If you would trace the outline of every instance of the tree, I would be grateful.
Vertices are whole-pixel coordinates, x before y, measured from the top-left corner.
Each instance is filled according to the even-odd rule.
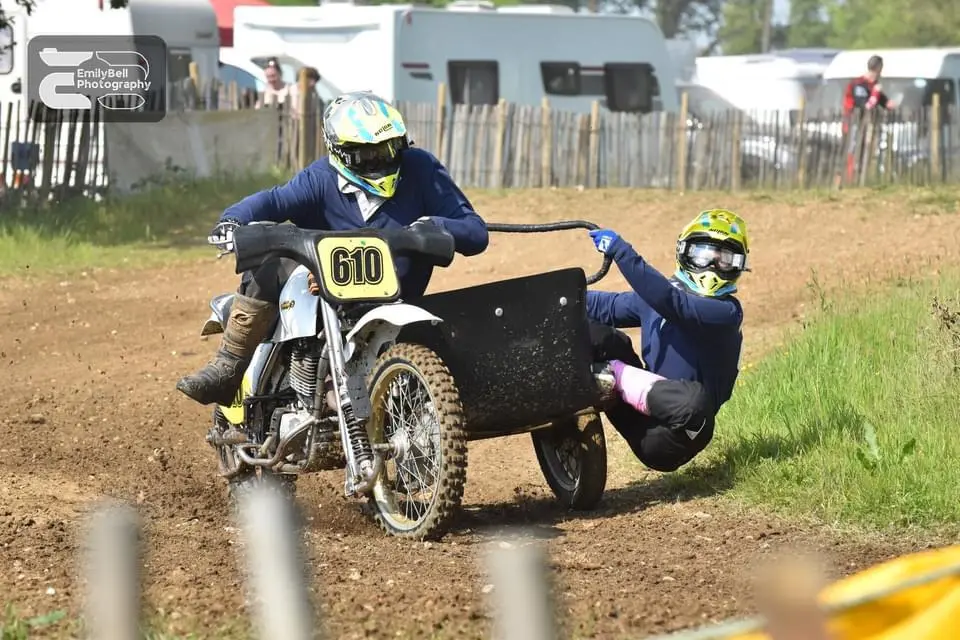
[[[29,17],[36,8],[37,0],[14,0],[15,4],[25,10]],[[8,25],[15,21],[15,17],[11,19],[0,4],[0,28]],[[123,8],[127,6],[129,0],[110,0],[109,4],[111,8]]]
[[[827,20],[827,11],[823,0],[790,0],[790,16],[786,40],[789,47],[826,47],[833,34],[833,28]]]
[[[833,29],[829,44],[847,49],[946,46],[955,46],[960,28],[960,5],[954,0],[843,0],[832,0],[828,9]]]
[[[705,51],[712,50],[716,45],[715,36],[724,0],[605,0],[601,5],[605,10],[616,13],[631,13],[637,11],[650,14],[659,26],[665,38],[670,39],[689,34],[704,34],[711,39]]]
[[[757,53],[762,52],[763,34],[763,26],[766,19],[767,0],[728,0],[722,10],[723,20],[718,32],[720,44],[725,55]],[[771,49],[785,48],[789,29],[787,25],[771,25],[770,42]]]

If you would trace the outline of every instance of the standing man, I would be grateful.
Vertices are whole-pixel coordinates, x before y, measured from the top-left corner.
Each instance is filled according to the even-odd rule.
[[[883,58],[877,55],[872,55],[867,62],[867,72],[863,75],[850,81],[847,85],[844,93],[843,106],[843,134],[848,137],[847,176],[848,183],[853,178],[856,164],[854,160],[858,138],[859,121],[865,111],[872,110],[878,106],[891,111],[897,105],[883,93],[879,82],[883,67]]]

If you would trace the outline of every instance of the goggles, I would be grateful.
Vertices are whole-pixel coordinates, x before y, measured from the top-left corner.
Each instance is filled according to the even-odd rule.
[[[680,253],[681,259],[690,267],[698,270],[711,268],[721,273],[732,273],[746,270],[746,255],[733,250],[728,247],[708,242],[681,242]]]
[[[343,145],[338,151],[342,162],[352,171],[366,177],[379,178],[396,172],[399,168],[401,151],[407,147],[406,137],[392,139],[378,144]]]

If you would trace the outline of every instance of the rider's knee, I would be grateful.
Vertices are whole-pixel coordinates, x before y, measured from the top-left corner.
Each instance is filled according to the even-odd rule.
[[[640,461],[646,466],[654,470],[662,472],[673,472],[693,460],[699,453],[703,451],[712,438],[713,434],[713,420],[708,420],[707,425],[701,430],[693,434],[686,429],[663,426],[658,426],[648,431],[639,447],[635,447],[634,451]]]
[[[683,380],[659,380],[652,385],[647,397],[647,403],[652,417],[674,429],[679,429],[697,432],[712,423],[715,414],[710,397],[703,385],[699,382]]]
[[[296,261],[286,258],[275,258],[264,262],[254,270],[246,272],[242,276],[239,293],[246,296],[267,302],[277,303],[284,285],[298,265]]]

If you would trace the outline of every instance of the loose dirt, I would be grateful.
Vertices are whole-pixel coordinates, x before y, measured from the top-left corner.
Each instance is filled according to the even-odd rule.
[[[146,525],[146,596],[172,630],[210,632],[245,615],[240,567],[223,482],[216,477],[213,452],[204,441],[211,410],[188,401],[173,389],[177,377],[201,365],[217,345],[198,337],[210,296],[237,286],[231,263],[211,260],[125,273],[115,270],[78,271],[62,277],[0,281],[0,365],[6,393],[0,399],[0,421],[7,436],[0,449],[0,594],[27,615],[63,608],[78,614],[81,594],[75,567],[83,515],[98,497],[111,496],[136,502]],[[607,497],[598,513],[570,515],[556,507],[538,469],[528,436],[471,444],[464,509],[451,534],[438,544],[409,544],[385,538],[342,497],[342,476],[337,471],[300,479],[298,495],[307,517],[307,543],[323,620],[333,637],[484,637],[490,632],[479,553],[496,532],[521,524],[547,540],[558,581],[557,598],[568,630],[579,637],[635,637],[715,621],[751,612],[748,584],[752,566],[769,555],[801,548],[820,552],[838,577],[925,543],[917,541],[852,540],[817,525],[786,522],[755,511],[739,510],[711,495],[683,501],[662,488],[658,474],[646,472],[629,459],[621,440],[608,428],[611,457]],[[475,198],[475,204],[488,220],[516,222],[584,218],[614,227],[658,268],[670,270],[676,231],[699,210],[709,206],[731,206],[747,216],[753,241],[752,272],[743,279],[747,359],[756,358],[807,312],[812,269],[828,290],[932,274],[959,257],[960,231],[954,215],[918,209],[914,200],[846,195],[790,203],[755,197],[564,191]],[[457,261],[434,278],[434,291],[571,265],[593,269],[601,263],[584,231],[543,235],[495,235],[486,255]],[[611,290],[626,286],[616,269],[597,287]]]

